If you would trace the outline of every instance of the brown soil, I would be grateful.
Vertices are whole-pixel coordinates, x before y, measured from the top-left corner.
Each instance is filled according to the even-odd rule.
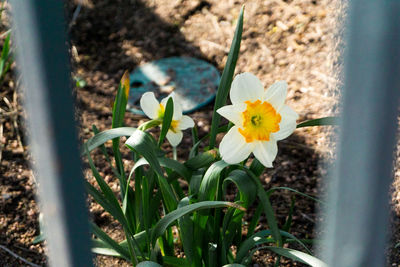
[[[111,128],[111,107],[119,80],[125,70],[132,71],[137,66],[150,61],[171,56],[189,56],[204,59],[222,70],[226,59],[240,7],[246,2],[243,38],[236,73],[250,71],[257,75],[266,87],[277,80],[285,80],[289,83],[288,103],[300,114],[300,121],[338,113],[338,79],[340,72],[337,68],[338,46],[337,29],[343,10],[335,1],[274,0],[270,1],[202,0],[85,0],[77,19],[72,22],[72,14],[78,4],[70,2],[67,6],[74,70],[73,76],[83,78],[88,84],[83,88],[75,88],[81,140],[85,141],[92,136],[91,125],[95,124],[101,131]],[[34,195],[36,191],[34,177],[29,165],[28,148],[24,139],[24,116],[15,88],[14,76],[12,71],[6,76],[0,96],[0,139],[1,143],[0,186],[0,244],[25,259],[36,264],[45,265],[45,244],[32,245],[33,238],[39,234],[38,219],[39,212]],[[333,129],[314,127],[297,130],[292,136],[279,143],[279,152],[273,168],[266,170],[262,178],[265,188],[276,186],[286,186],[313,196],[325,193],[320,183],[326,178],[327,167],[319,162],[331,162],[334,156]],[[316,214],[317,207],[314,202],[297,196],[291,233],[300,238],[312,238],[316,236],[315,224],[321,220]],[[123,238],[120,226],[97,204],[89,200],[89,209],[93,220],[118,241]],[[396,266],[400,261],[400,255],[394,246],[400,239],[398,208],[394,208],[392,219],[393,228],[388,252],[388,266]],[[271,200],[280,224],[285,220],[293,194],[283,191],[273,195]],[[209,105],[191,115],[199,128],[200,137],[209,131],[213,105]],[[99,156],[95,156],[97,166],[114,191],[119,191],[119,186],[110,169]],[[0,247],[0,266],[26,266],[23,262]],[[94,260],[97,266],[129,266],[125,261],[110,257],[98,256]],[[254,266],[273,266],[274,255],[263,251],[255,254]],[[182,160],[187,154],[191,136],[187,132],[177,154]],[[128,113],[124,124],[135,127],[146,118]],[[399,206],[400,197],[394,186],[393,193],[393,207]],[[399,156],[397,151],[395,185],[399,184]],[[284,261],[281,266],[299,266],[294,262]],[[85,177],[94,182],[89,172],[85,171]],[[265,217],[258,229],[266,228]],[[127,170],[132,164],[127,157],[126,164]]]

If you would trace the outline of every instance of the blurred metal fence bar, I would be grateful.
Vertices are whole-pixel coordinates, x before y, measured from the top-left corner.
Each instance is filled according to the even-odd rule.
[[[389,206],[389,189],[391,178],[397,121],[396,117],[399,105],[400,91],[400,1],[350,0],[349,25],[347,36],[348,49],[345,58],[345,87],[338,160],[329,194],[329,204],[324,212],[328,214],[327,224],[324,226],[327,232],[323,256],[329,266],[347,267],[368,266],[385,266],[385,250],[387,238]]]
[[[76,135],[77,130],[74,120],[73,102],[71,90],[70,74],[65,32],[63,1],[45,0],[12,0],[13,29],[17,47],[18,65],[23,78],[25,105],[28,115],[30,142],[33,152],[39,185],[39,198],[46,226],[45,231],[49,248],[49,258],[50,266],[92,266],[91,258],[88,220],[83,187],[83,179]]]

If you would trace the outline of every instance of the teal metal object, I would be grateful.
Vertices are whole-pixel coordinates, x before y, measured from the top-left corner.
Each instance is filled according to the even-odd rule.
[[[139,101],[142,94],[149,91],[154,93],[159,101],[173,91],[180,100],[184,113],[189,113],[206,105],[213,100],[220,80],[220,76],[218,70],[212,65],[204,61],[198,59],[187,57],[172,57],[154,61],[143,65],[137,68],[130,76],[131,85],[130,96],[128,102],[128,110],[136,114],[144,114],[140,109]]]
[[[345,64],[345,74],[343,114],[341,120],[340,144],[338,150],[338,160],[330,184],[330,190],[328,194],[328,205],[324,207],[327,218],[325,228],[325,242],[322,247],[325,262],[332,267],[375,267],[385,266],[385,252],[387,245],[389,218],[389,188],[393,178],[393,156],[395,148],[395,140],[398,123],[397,118],[400,99],[400,1],[350,0],[349,23]]]
[[[65,267],[84,266],[92,267],[92,255],[90,249],[90,235],[83,183],[84,179],[82,172],[78,146],[78,141],[74,116],[73,102],[65,28],[63,2],[51,0],[12,0],[13,30],[17,52],[17,64],[22,78],[29,130],[29,139],[35,165],[41,211],[44,215],[44,222],[49,258],[49,266]]]

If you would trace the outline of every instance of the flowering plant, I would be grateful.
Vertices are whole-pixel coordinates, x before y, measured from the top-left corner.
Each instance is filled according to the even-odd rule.
[[[274,84],[265,91],[260,81],[253,74],[245,73],[233,77],[239,50],[243,24],[243,8],[238,19],[236,31],[217,93],[211,127],[211,133],[199,139],[194,122],[189,116],[183,115],[179,100],[173,93],[159,103],[152,93],[144,93],[140,102],[143,112],[151,119],[136,128],[122,126],[129,89],[128,75],[124,75],[119,86],[113,110],[112,129],[100,132],[94,127],[95,135],[85,143],[83,150],[100,189],[86,181],[87,192],[122,225],[125,235],[125,241],[115,242],[93,222],[92,231],[96,237],[93,241],[93,249],[95,253],[120,257],[138,266],[245,266],[249,264],[255,251],[262,248],[277,253],[277,265],[281,255],[313,266],[325,266],[323,262],[312,256],[307,246],[288,231],[290,227],[291,210],[286,224],[278,225],[269,198],[273,188],[266,192],[259,179],[266,167],[272,168],[277,151],[277,141],[286,138],[298,127],[333,123],[329,120],[315,120],[296,125],[297,115],[285,102],[287,87],[286,83],[281,81]],[[118,199],[97,170],[89,153],[98,147],[104,154],[120,184],[120,193]],[[186,161],[182,162],[169,155],[161,146],[166,138],[175,150],[182,139],[182,131],[192,127],[193,146]],[[135,164],[127,176],[120,151],[120,140],[121,136],[129,136],[125,144],[132,152]],[[255,232],[262,213],[267,218],[268,230]],[[112,139],[115,165],[111,160],[103,144]],[[236,187],[236,195],[227,202],[227,188],[230,184]],[[244,222],[244,214],[251,207],[255,207],[256,211],[249,222]],[[160,127],[158,142],[147,130],[154,127]],[[297,242],[305,251],[292,250],[283,245]],[[226,133],[218,148],[214,148],[217,133]],[[220,116],[227,118],[231,123],[220,126]],[[199,150],[200,144],[208,142],[208,146],[203,151]],[[229,91],[232,105],[225,105]],[[176,250],[184,253],[185,257],[176,257]],[[246,162],[252,152],[256,158]]]
[[[283,81],[277,82],[270,87],[264,92],[263,86],[256,76],[250,73],[244,73],[239,75],[233,80],[230,92],[230,96],[232,104],[220,108],[216,111],[234,124],[222,141],[220,147],[220,153],[224,161],[233,164],[241,162],[248,157],[252,151],[256,158],[266,167],[272,167],[272,163],[276,156],[277,152],[277,141],[281,140],[289,136],[296,128],[297,113],[288,106],[284,104],[287,91],[287,84]]]

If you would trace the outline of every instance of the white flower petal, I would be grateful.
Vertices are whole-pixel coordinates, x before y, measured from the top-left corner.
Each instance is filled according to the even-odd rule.
[[[194,123],[193,119],[186,115],[183,115],[179,122],[178,128],[181,130],[186,130],[184,129],[192,128],[194,127]]]
[[[173,116],[173,120],[180,120],[182,116],[182,109],[179,98],[178,98],[174,92],[173,92],[165,98],[161,100],[161,104],[166,108],[166,105],[169,98],[172,97],[173,101],[173,110],[174,108]]]
[[[147,92],[143,94],[140,100],[140,105],[142,110],[148,118],[154,119],[158,118],[160,107],[159,103],[155,97],[154,93],[152,92]]]
[[[233,81],[231,86],[230,95],[231,102],[234,104],[244,103],[245,101],[249,101],[253,102],[258,99],[262,100],[264,95],[264,89],[262,84],[258,78],[254,75],[250,73],[243,73],[236,76]]]
[[[175,147],[180,143],[183,137],[183,135],[182,131],[172,132],[174,131],[169,130],[167,133],[166,137],[171,145]]]
[[[299,116],[296,111],[291,108],[290,106],[286,105],[284,105],[281,109],[279,113],[280,113],[282,117],[294,120],[297,120]]]
[[[246,109],[247,105],[244,103],[239,103],[241,104],[230,105],[224,106],[218,109],[217,111],[220,115],[224,117],[238,126],[242,126],[243,122],[243,119],[242,114]]]
[[[219,151],[221,156],[224,161],[230,164],[235,164],[240,162],[244,160],[249,156],[251,152],[253,147],[253,143],[247,143],[242,135],[238,132],[239,127],[233,126],[223,138],[221,142],[219,147]]]
[[[266,91],[264,96],[264,100],[268,102],[279,112],[280,110],[283,106],[286,98],[287,92],[287,83],[284,81],[278,81],[270,86]]]
[[[278,149],[277,144],[275,140],[271,138],[270,141],[262,141],[256,142],[253,152],[254,156],[266,167],[271,168],[273,167],[272,161],[273,162],[277,154]]]
[[[271,134],[274,139],[278,141],[286,138],[291,135],[296,128],[297,125],[296,122],[298,115],[293,109],[286,105],[285,105],[281,108],[280,113],[281,117],[281,121],[279,124],[280,129],[278,132],[274,133]]]

